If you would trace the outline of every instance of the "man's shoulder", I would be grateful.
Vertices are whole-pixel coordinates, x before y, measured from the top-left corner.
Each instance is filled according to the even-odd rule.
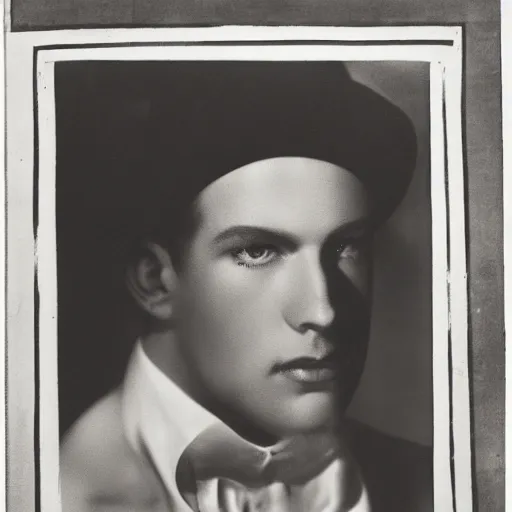
[[[124,510],[142,512],[163,510],[162,505],[164,498],[159,482],[148,464],[131,448],[124,435],[122,420],[120,391],[114,391],[99,401],[83,414],[66,435],[61,444],[60,461],[63,512],[81,512],[118,510],[120,506]]]
[[[391,436],[351,419],[348,423],[348,432],[352,449],[364,476],[375,512],[393,512],[397,511],[418,512],[433,512],[433,454],[432,449],[413,442]]]

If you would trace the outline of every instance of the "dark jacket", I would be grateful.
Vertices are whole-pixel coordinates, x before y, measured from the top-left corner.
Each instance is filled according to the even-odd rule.
[[[349,426],[351,448],[363,474],[372,505],[372,512],[433,512],[433,453],[432,449],[412,442],[389,436],[358,422],[352,421]]]

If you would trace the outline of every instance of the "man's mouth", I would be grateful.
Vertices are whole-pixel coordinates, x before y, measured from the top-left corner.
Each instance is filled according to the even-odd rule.
[[[285,376],[296,382],[305,384],[310,383],[327,383],[335,379],[336,373],[336,367],[334,358],[331,354],[322,358],[302,357],[298,358],[282,363],[276,364],[273,369],[273,373],[277,373]]]

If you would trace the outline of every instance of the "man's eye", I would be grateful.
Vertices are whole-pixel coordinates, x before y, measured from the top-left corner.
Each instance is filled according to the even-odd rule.
[[[357,243],[352,242],[350,243],[341,245],[337,250],[338,258],[338,264],[340,264],[346,260],[352,260],[357,262],[360,258],[361,254],[361,250]]]
[[[252,245],[232,252],[233,257],[238,265],[249,267],[263,266],[273,261],[278,255],[277,249],[271,246],[265,245]]]

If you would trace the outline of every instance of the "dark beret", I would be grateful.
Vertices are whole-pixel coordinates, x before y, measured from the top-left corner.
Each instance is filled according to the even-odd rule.
[[[314,158],[335,164],[355,174],[364,184],[372,196],[375,217],[381,222],[387,218],[401,200],[408,186],[416,161],[416,138],[412,123],[400,109],[376,92],[351,79],[344,65],[335,62],[176,62],[158,82],[158,91],[154,94],[149,121],[148,149],[152,171],[167,190],[169,182],[182,201],[189,202],[211,182],[244,165],[273,157],[294,156]]]
[[[62,185],[67,180],[69,188],[61,187],[61,204],[72,202],[71,210],[80,210],[76,203],[81,202],[82,219],[105,232],[105,237],[143,234],[153,224],[179,222],[180,211],[192,202],[207,185],[237,168],[256,161],[283,156],[309,157],[333,163],[355,174],[364,184],[371,195],[376,223],[384,222],[401,200],[409,184],[416,161],[416,137],[411,121],[398,107],[371,89],[351,79],[344,65],[338,62],[304,62],[175,61],[162,63],[84,63],[57,67],[56,73],[57,95],[57,165]],[[78,193],[68,195],[73,186]]]

